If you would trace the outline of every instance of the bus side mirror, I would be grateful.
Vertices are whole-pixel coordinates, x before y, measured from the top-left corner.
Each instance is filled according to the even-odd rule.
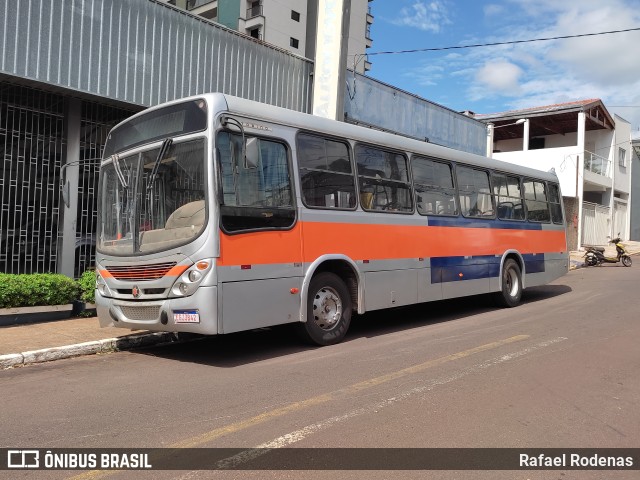
[[[244,167],[247,169],[254,169],[258,167],[260,158],[259,145],[259,139],[254,137],[246,138],[245,148],[245,152]]]

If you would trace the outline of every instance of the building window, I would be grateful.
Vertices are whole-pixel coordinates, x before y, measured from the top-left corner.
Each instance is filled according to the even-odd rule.
[[[290,46],[297,49],[299,46],[299,40],[292,37],[290,39]]]
[[[626,168],[626,150],[622,148],[619,148],[619,165]]]
[[[261,39],[260,30],[260,28],[254,28],[249,31],[249,35],[254,38],[257,39]]]
[[[292,10],[291,13],[291,19],[297,22],[301,21],[300,20],[300,13]]]

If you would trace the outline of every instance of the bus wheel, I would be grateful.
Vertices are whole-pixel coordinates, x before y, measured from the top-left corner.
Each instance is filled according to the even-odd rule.
[[[497,299],[502,306],[509,307],[516,307],[520,302],[522,294],[522,280],[520,267],[516,261],[512,259],[507,259],[503,265],[502,276],[502,290],[497,295]]]
[[[352,311],[352,304],[348,289],[339,276],[329,272],[322,272],[314,277],[311,281],[308,294],[307,307],[307,322],[296,325],[303,339],[311,343],[324,346],[338,343],[344,339],[350,323]]]

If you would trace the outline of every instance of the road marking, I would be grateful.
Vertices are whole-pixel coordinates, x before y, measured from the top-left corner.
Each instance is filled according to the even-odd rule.
[[[269,411],[242,421],[230,424],[173,444],[167,447],[171,449],[188,448],[195,448],[224,436],[229,435],[300,410],[341,398],[347,395],[355,393],[410,375],[447,363],[472,356],[485,351],[493,350],[502,346],[528,339],[530,335],[518,335],[431,360],[377,377],[353,384],[343,388],[298,402],[293,403]],[[70,480],[85,480],[102,478],[118,473],[113,471],[106,471],[94,470],[70,478]],[[456,377],[448,381],[454,381]]]
[[[438,386],[447,384],[469,375],[496,365],[510,361],[546,347],[565,341],[568,337],[558,337],[509,354],[503,355],[476,365],[467,368],[448,376],[430,380],[423,385],[373,404],[353,410],[342,415],[332,417],[279,437],[259,445],[253,449],[246,450],[226,459],[219,461],[216,467],[220,469],[230,469],[259,457],[267,453],[271,450],[286,447],[305,439],[311,435],[334,425],[365,414],[375,413],[384,408],[415,395],[429,391]],[[189,474],[180,478],[185,479],[189,478]]]
[[[256,416],[249,419],[221,427],[172,445],[171,448],[193,448],[209,442],[223,436],[240,431],[245,429],[305,408],[329,402],[347,395],[371,388],[408,375],[414,374],[439,365],[467,357],[508,344],[528,339],[529,335],[519,335],[513,337],[483,345],[467,350],[435,359],[397,371],[357,383],[332,392],[287,405]]]

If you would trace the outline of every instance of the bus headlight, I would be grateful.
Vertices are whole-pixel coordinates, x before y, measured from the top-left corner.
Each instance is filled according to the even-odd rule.
[[[192,271],[189,271],[188,277],[191,282],[195,282],[199,281],[202,277],[202,275],[199,271],[195,270],[190,270]]]
[[[193,265],[189,268],[179,277],[171,288],[170,297],[181,297],[193,295],[211,268],[212,262],[208,260],[202,260]]]
[[[100,273],[96,272],[96,288],[100,294],[104,297],[111,297],[112,295],[111,291],[110,290]]]

